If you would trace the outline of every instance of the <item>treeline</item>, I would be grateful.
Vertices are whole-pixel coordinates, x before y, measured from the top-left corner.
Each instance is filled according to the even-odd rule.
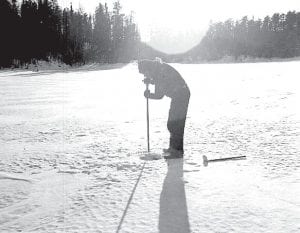
[[[236,61],[249,57],[258,58],[288,58],[300,56],[300,12],[291,11],[286,14],[275,13],[272,17],[266,16],[263,20],[245,17],[236,21],[229,19],[224,22],[212,23],[198,46],[183,54],[171,55],[164,54],[141,42],[137,26],[134,20],[133,14],[128,15],[122,14],[122,7],[118,0],[113,3],[113,9],[109,10],[107,4],[99,4],[93,15],[89,15],[81,10],[74,10],[72,6],[63,9],[58,5],[57,0],[23,0],[19,5],[17,0],[0,0],[0,67],[19,66],[25,63],[33,63],[37,60],[58,60],[70,65],[78,63],[95,62],[108,63],[127,62],[140,58],[153,58],[158,55],[168,62],[195,62],[219,60],[228,57]]]
[[[126,15],[121,12],[122,7],[118,1],[114,2],[112,11],[109,10],[107,4],[103,4],[99,3],[94,15],[88,15],[80,9],[75,11],[72,6],[62,9],[58,4],[56,0],[23,0],[19,6],[16,0],[0,0],[0,30],[1,34],[0,39],[0,67],[7,67],[13,65],[17,66],[24,63],[34,62],[36,60],[59,60],[68,64],[82,63],[93,61],[107,63],[126,62],[137,58],[138,53],[137,48],[140,42],[140,38],[137,26],[132,15]]]
[[[244,16],[241,20],[235,21],[229,19],[224,22],[219,22],[211,24],[206,34],[199,45],[190,51],[185,55],[185,59],[189,59],[191,61],[207,61],[218,60],[227,57],[231,57],[236,60],[246,57],[265,58],[272,58],[276,57],[281,58],[288,58],[300,56],[300,12],[297,13],[294,11],[286,14],[275,13],[272,17],[266,16],[263,20],[259,19],[255,20],[254,18],[250,19]]]

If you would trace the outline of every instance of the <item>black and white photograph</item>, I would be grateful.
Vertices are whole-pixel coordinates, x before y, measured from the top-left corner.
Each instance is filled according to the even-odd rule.
[[[300,2],[296,0],[226,0],[0,0],[0,233],[262,233],[300,233]]]

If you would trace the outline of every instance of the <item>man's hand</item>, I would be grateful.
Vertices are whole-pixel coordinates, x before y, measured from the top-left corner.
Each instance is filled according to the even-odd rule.
[[[145,98],[150,98],[151,92],[150,94],[150,90],[145,90],[144,94]]]
[[[151,83],[151,79],[147,77],[142,81],[146,84],[150,84]]]

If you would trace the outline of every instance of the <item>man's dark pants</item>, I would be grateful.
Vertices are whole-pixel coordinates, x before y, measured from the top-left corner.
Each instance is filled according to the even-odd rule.
[[[190,92],[188,88],[189,87],[183,87],[176,91],[176,95],[172,98],[169,112],[169,116],[167,126],[170,133],[170,148],[172,148],[178,150],[183,151],[184,131],[188,107],[190,96]]]

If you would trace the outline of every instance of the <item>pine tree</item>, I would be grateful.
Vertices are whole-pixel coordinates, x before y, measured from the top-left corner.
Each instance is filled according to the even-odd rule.
[[[72,64],[72,57],[70,45],[71,44],[70,29],[70,13],[68,9],[66,7],[63,11],[62,20],[62,52],[61,50],[62,56],[62,61],[66,63],[67,64]]]
[[[133,12],[129,16],[125,17],[124,30],[124,39],[123,46],[124,44],[123,53],[123,60],[127,62],[131,61],[129,60],[137,59],[138,48],[138,44],[139,38],[136,24],[134,22]]]
[[[28,62],[29,62],[36,58],[41,58],[39,57],[40,53],[39,38],[39,37],[41,33],[40,32],[39,27],[40,29],[40,23],[38,13],[38,7],[36,2],[29,0],[23,0],[21,7],[21,25],[22,23],[21,29],[22,39],[21,43],[22,49],[22,53],[23,61]]]
[[[124,18],[124,14],[121,14],[121,5],[119,1],[115,1],[117,2],[114,2],[113,12],[112,19],[112,59],[113,62],[121,62],[124,51],[123,52],[124,32],[124,27],[123,22]]]
[[[297,37],[296,42],[295,56],[300,56],[300,13],[299,11],[296,15],[296,39]]]
[[[2,1],[0,1],[0,30],[1,34],[0,39],[0,52],[1,50],[0,57],[0,67],[4,67],[8,66],[11,62],[12,57],[13,55],[11,52],[11,48],[12,46],[10,40],[11,36],[11,30],[10,26],[8,22],[12,19],[12,8],[10,3],[6,0]]]
[[[110,23],[107,5],[104,6],[100,3],[96,10],[95,15],[94,21],[93,42],[93,47],[94,51],[95,59],[96,60],[100,62],[108,62],[109,60],[109,54],[111,46],[111,35]]]
[[[12,0],[11,13],[11,18],[9,22],[10,25],[11,35],[10,41],[11,47],[10,46],[12,57],[12,61],[17,59],[21,56],[19,56],[20,46],[19,41],[18,41],[20,37],[20,21],[19,10],[17,4],[17,0]]]
[[[87,62],[87,61],[91,61],[93,58],[93,54],[92,56],[93,50],[92,45],[93,29],[92,20],[92,16],[90,15],[88,16],[85,12],[84,16],[83,23],[84,47],[84,56],[83,60]]]
[[[286,46],[285,55],[287,57],[292,57],[297,56],[297,16],[295,12],[296,11],[292,12],[288,12],[286,16],[285,23],[284,33],[285,35],[285,48]]]

